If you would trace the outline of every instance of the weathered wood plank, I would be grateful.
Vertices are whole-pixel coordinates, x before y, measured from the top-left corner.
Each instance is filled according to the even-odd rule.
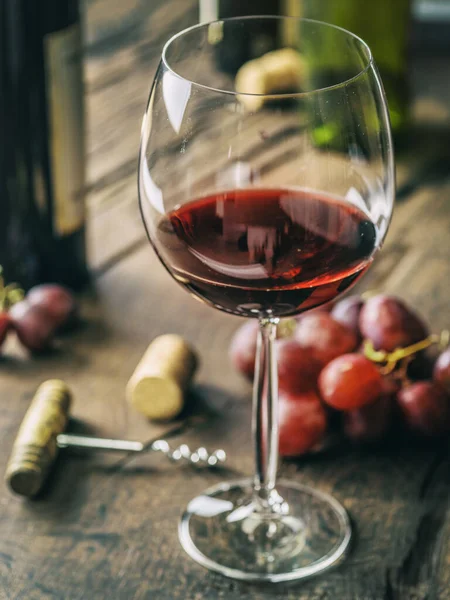
[[[90,54],[87,46],[86,78],[87,92],[86,99],[88,115],[88,180],[91,184],[107,175],[113,179],[118,172],[117,180],[127,165],[135,165],[138,151],[141,122],[145,108],[149,91],[161,54],[162,47],[172,34],[185,27],[194,24],[198,14],[196,3],[191,0],[169,0],[152,8],[152,4],[142,3],[138,39],[132,38],[120,48],[106,46],[103,53]]]
[[[126,408],[123,398],[124,386],[146,344],[154,335],[173,330],[183,335],[200,350],[203,363],[199,374],[197,391],[211,411],[211,422],[182,436],[188,443],[223,446],[229,453],[230,473],[194,473],[189,469],[177,469],[149,456],[135,459],[115,470],[98,459],[64,456],[46,493],[33,503],[11,497],[4,488],[0,493],[0,576],[9,600],[21,598],[87,598],[96,598],[229,599],[275,599],[332,598],[377,600],[415,597],[425,600],[448,580],[445,508],[448,491],[448,455],[444,448],[396,446],[364,451],[342,447],[310,460],[286,462],[280,471],[286,477],[312,484],[337,496],[353,515],[357,533],[353,552],[340,569],[300,586],[284,589],[246,587],[207,573],[182,553],[176,536],[176,520],[182,506],[197,492],[218,480],[252,472],[250,433],[250,386],[237,375],[225,359],[229,340],[239,321],[197,303],[171,280],[147,246],[121,261],[97,280],[96,296],[86,300],[85,312],[89,325],[72,336],[55,356],[30,362],[11,360],[2,363],[2,394],[9,399],[1,408],[2,433],[0,463],[2,469],[19,423],[38,380],[53,376],[65,378],[76,392],[74,414],[102,434],[145,438],[154,435],[154,429]],[[395,241],[400,236],[405,244],[405,262],[412,246],[419,248],[417,262],[428,267],[420,271],[415,261],[403,267],[404,277],[398,285],[399,275],[387,280],[387,287],[412,301],[437,328],[447,324],[448,264],[441,261],[450,224],[447,186],[420,192],[399,210],[392,225],[393,238],[373,268],[375,280],[379,269],[386,278],[385,262],[397,252]],[[417,244],[415,235],[425,221],[428,236]]]

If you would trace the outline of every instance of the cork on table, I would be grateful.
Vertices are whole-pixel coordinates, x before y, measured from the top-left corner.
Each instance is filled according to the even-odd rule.
[[[162,45],[172,33],[197,21],[197,1],[183,0],[120,3],[94,0],[86,4],[88,25],[86,77],[89,118],[89,244],[95,283],[83,298],[84,325],[68,337],[51,356],[28,360],[12,343],[0,364],[0,460],[4,471],[19,426],[39,383],[53,377],[66,381],[73,392],[72,428],[83,433],[149,441],[164,434],[165,425],[151,425],[125,401],[125,386],[152,337],[167,333],[181,334],[199,353],[201,363],[193,392],[207,419],[186,422],[178,439],[194,446],[224,447],[228,454],[228,472],[215,473],[171,466],[150,456],[133,457],[64,455],[59,458],[47,486],[35,501],[13,497],[4,485],[0,491],[0,600],[203,599],[342,599],[373,600],[450,598],[449,450],[447,444],[359,450],[346,447],[308,459],[282,463],[281,474],[331,493],[351,512],[356,532],[353,551],[340,568],[300,585],[286,588],[245,586],[207,572],[184,555],[177,538],[177,520],[183,506],[201,490],[221,480],[249,474],[253,467],[250,434],[250,386],[233,370],[226,357],[231,336],[241,322],[197,303],[170,279],[146,241],[137,206],[136,170],[141,118]],[[450,169],[441,167],[450,164],[450,92],[442,75],[449,66],[444,57],[431,62],[419,58],[414,64],[416,127],[412,144],[400,157],[397,170],[399,197],[393,222],[384,248],[360,288],[390,291],[406,299],[428,319],[436,331],[449,325],[450,263]],[[274,147],[274,157],[283,149]]]

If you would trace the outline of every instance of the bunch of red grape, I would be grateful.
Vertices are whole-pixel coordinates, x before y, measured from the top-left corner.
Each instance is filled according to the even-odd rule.
[[[39,352],[49,348],[55,335],[74,321],[76,313],[76,302],[71,292],[62,286],[55,284],[44,284],[33,287],[25,296],[16,284],[5,285],[3,279],[0,274],[0,347],[2,346],[9,332],[15,332],[21,343],[32,352]]]
[[[401,300],[393,296],[377,295],[365,300],[358,296],[351,296],[327,308],[320,308],[299,317],[280,322],[276,344],[279,369],[279,418],[280,422],[279,447],[281,456],[297,456],[320,446],[336,422],[340,431],[351,440],[357,442],[374,442],[383,438],[396,426],[424,436],[439,436],[450,432],[450,347],[443,349],[448,342],[448,332],[430,336],[425,322]],[[230,347],[230,357],[236,368],[250,379],[253,377],[258,323],[249,320],[236,332]],[[435,348],[441,346],[441,355],[435,360],[424,351],[431,346]]]

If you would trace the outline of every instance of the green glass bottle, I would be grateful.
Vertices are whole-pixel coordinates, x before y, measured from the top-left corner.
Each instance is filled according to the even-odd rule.
[[[393,133],[397,139],[404,133],[408,125],[409,109],[409,97],[407,51],[410,20],[410,0],[376,0],[376,2],[365,2],[361,0],[284,0],[284,14],[320,20],[340,26],[354,33],[363,39],[370,47],[380,72],[388,102]]]

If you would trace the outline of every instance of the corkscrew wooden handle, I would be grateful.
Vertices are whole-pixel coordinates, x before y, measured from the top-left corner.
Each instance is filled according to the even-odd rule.
[[[38,493],[58,453],[57,436],[66,428],[71,401],[71,392],[65,383],[60,380],[48,380],[39,387],[24,418],[13,446],[6,472],[5,479],[10,488],[18,494],[31,497]]]

